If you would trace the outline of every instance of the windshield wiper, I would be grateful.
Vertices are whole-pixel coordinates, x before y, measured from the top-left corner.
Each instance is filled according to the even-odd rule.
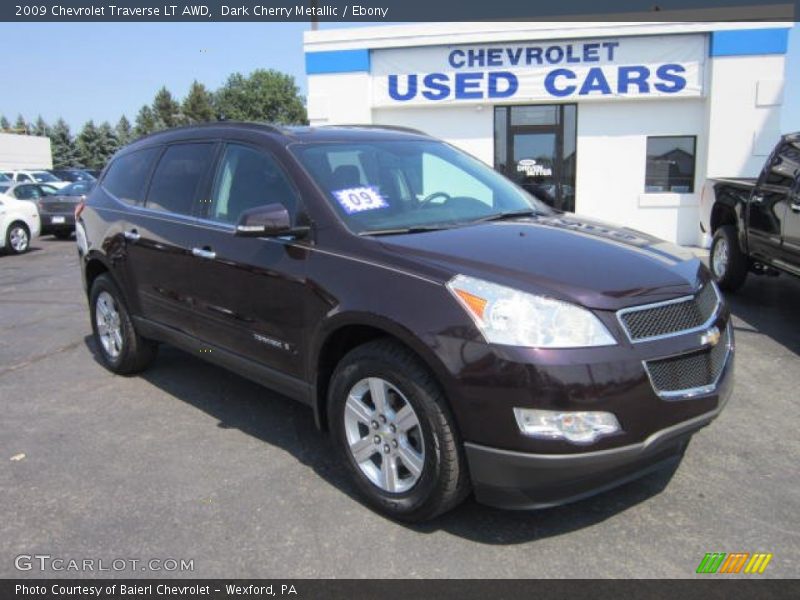
[[[415,226],[399,228],[390,228],[384,229],[363,231],[358,234],[360,236],[380,236],[385,235],[408,234],[437,231],[451,228],[443,225],[418,225],[420,226]]]
[[[534,209],[524,209],[512,211],[504,212],[476,219],[473,223],[482,222],[496,221],[526,216],[534,216],[540,214]]]

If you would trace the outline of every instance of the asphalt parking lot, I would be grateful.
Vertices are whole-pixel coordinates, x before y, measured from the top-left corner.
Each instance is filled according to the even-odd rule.
[[[677,472],[656,474],[578,504],[536,512],[502,512],[472,502],[430,524],[412,527],[394,523],[363,507],[335,459],[329,441],[316,432],[310,410],[179,350],[163,347],[156,365],[141,377],[114,377],[94,359],[85,299],[81,289],[74,243],[45,238],[34,241],[32,252],[22,256],[0,256],[0,485],[3,517],[0,526],[0,577],[80,575],[76,573],[16,571],[13,560],[20,554],[46,554],[67,559],[192,559],[195,570],[168,576],[217,577],[692,577],[705,552],[771,552],[774,556],[763,577],[800,577],[800,309],[800,282],[789,278],[752,278],[732,301],[737,339],[736,392],[720,418],[696,436]],[[125,570],[118,575],[159,576],[167,573]]]

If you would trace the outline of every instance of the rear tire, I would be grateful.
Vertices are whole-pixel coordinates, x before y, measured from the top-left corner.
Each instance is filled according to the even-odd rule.
[[[90,296],[90,314],[95,343],[103,365],[115,374],[126,375],[135,374],[147,368],[155,358],[157,351],[157,344],[140,336],[136,331],[125,303],[117,286],[108,274],[102,274],[96,278],[92,286]]]
[[[745,281],[748,271],[748,261],[746,256],[740,249],[736,226],[726,225],[719,228],[715,233],[711,245],[709,262],[713,276],[721,289],[730,292],[734,292],[740,288]]]
[[[444,395],[430,371],[412,352],[393,340],[384,339],[367,343],[352,350],[338,364],[331,381],[328,403],[330,429],[339,454],[359,489],[370,504],[392,518],[408,522],[428,520],[453,508],[465,498],[470,489],[463,447]],[[353,404],[353,397],[360,398],[360,404]]]

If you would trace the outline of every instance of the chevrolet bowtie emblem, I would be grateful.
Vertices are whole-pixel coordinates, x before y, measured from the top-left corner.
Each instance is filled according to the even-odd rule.
[[[717,345],[721,337],[721,334],[718,328],[715,326],[707,330],[701,337],[701,345],[709,345],[713,347]]]

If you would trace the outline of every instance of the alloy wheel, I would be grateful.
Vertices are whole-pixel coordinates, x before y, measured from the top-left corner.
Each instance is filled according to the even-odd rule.
[[[728,243],[725,238],[719,238],[715,244],[712,259],[712,267],[714,274],[717,278],[722,278],[725,274],[727,272],[729,259],[729,252]]]
[[[418,416],[405,396],[393,385],[380,377],[370,377],[361,380],[352,387],[345,402],[344,423],[347,443],[352,457],[367,479],[382,490],[391,493],[402,493],[411,489],[418,481],[422,473],[425,461],[424,442]]]
[[[9,233],[9,241],[12,248],[16,253],[21,253],[28,249],[29,241],[29,237],[27,231],[22,226],[14,226]]]
[[[114,298],[107,291],[102,291],[98,296],[96,302],[95,318],[98,336],[105,352],[110,358],[115,359],[122,353],[123,344],[120,315]]]

